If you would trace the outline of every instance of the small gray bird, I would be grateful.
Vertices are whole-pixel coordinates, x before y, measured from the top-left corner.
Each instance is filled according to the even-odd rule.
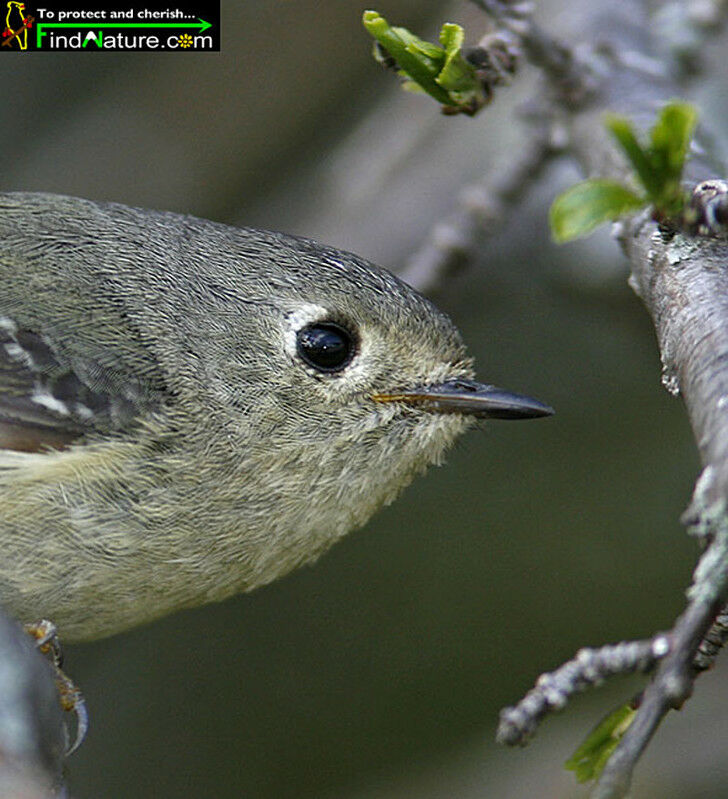
[[[359,526],[445,451],[476,417],[523,418],[549,415],[552,409],[536,401],[477,383],[458,331],[444,314],[397,278],[351,254],[279,233],[233,228],[195,218],[44,194],[0,194],[0,603],[24,622],[50,617],[66,642],[110,635],[175,610],[217,600],[260,586],[315,558],[351,529]]]

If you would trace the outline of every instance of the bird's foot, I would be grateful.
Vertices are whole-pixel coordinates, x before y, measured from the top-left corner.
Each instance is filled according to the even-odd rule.
[[[85,737],[88,727],[88,714],[84,697],[79,689],[75,684],[62,670],[63,655],[60,645],[56,627],[51,621],[43,619],[37,622],[25,625],[25,630],[36,640],[36,644],[41,653],[47,656],[55,672],[55,678],[61,706],[66,712],[74,712],[76,716],[76,732],[75,739],[66,752],[66,757],[78,749]]]

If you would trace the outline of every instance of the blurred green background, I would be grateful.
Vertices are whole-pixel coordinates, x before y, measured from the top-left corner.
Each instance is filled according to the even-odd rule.
[[[315,564],[249,596],[175,616],[110,640],[65,649],[67,670],[85,691],[91,714],[89,738],[69,763],[70,789],[77,798],[210,796],[255,799],[415,799],[587,796],[561,765],[598,717],[635,692],[640,680],[623,681],[589,695],[544,725],[529,750],[503,751],[493,741],[498,709],[519,699],[541,671],[555,667],[581,647],[647,635],[669,627],[680,610],[696,552],[677,521],[700,468],[682,403],[662,390],[652,323],[626,284],[626,266],[606,232],[579,244],[556,249],[547,239],[547,207],[555,191],[577,175],[560,167],[511,216],[499,235],[484,243],[476,264],[449,284],[437,301],[458,323],[486,381],[539,396],[558,410],[550,421],[490,425],[464,438],[443,467],[418,480],[403,497]],[[514,155],[523,140],[513,111],[534,86],[529,69],[477,119],[445,118],[426,99],[405,94],[372,62],[360,19],[363,6],[346,0],[225,2],[220,54],[14,54],[0,59],[4,98],[2,190],[43,190],[195,214],[225,222],[285,230],[347,248],[397,271],[433,225],[452,208],[460,185],[472,182]],[[639,770],[634,797],[725,797],[728,667],[700,679],[695,699],[666,722]],[[445,18],[464,23],[472,41],[486,28],[483,19],[465,3],[449,7],[412,0],[388,0],[377,8],[392,21],[431,35]],[[542,18],[562,33],[586,1],[542,3]],[[726,120],[726,98],[715,80],[701,91],[713,119]]]

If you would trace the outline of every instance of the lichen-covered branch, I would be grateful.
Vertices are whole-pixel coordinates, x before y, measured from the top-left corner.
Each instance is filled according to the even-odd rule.
[[[540,721],[549,713],[563,709],[573,695],[592,687],[600,685],[611,676],[633,673],[645,673],[651,671],[659,660],[667,655],[670,650],[670,636],[659,634],[651,639],[640,641],[623,642],[598,648],[585,648],[580,650],[572,660],[568,661],[553,672],[541,674],[535,686],[516,706],[502,709],[497,734],[497,742],[508,745],[524,745],[535,730]]]
[[[619,236],[632,266],[631,285],[643,299],[653,318],[659,342],[666,385],[684,396],[702,459],[706,466],[698,483],[686,520],[699,529],[699,535],[710,542],[696,569],[687,607],[673,628],[671,650],[647,688],[638,715],[607,764],[594,794],[595,799],[609,799],[626,795],[635,764],[667,711],[680,707],[690,694],[696,674],[694,663],[702,642],[715,625],[718,613],[728,598],[728,519],[725,512],[728,493],[728,368],[728,291],[728,244],[713,239],[689,239],[679,234],[667,240],[654,225],[641,218],[625,225]]]

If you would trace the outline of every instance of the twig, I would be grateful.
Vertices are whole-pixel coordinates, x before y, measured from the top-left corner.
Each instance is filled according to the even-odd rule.
[[[533,688],[516,706],[502,709],[496,739],[499,743],[509,745],[524,745],[532,735],[540,721],[549,713],[563,709],[574,694],[602,684],[609,677],[637,672],[644,673],[649,672],[661,658],[665,657],[670,649],[670,636],[659,634],[650,639],[642,641],[623,642],[594,649],[588,648],[581,649],[572,660],[565,663],[553,672],[542,674]]]
[[[495,231],[500,225],[508,209],[517,203],[543,172],[550,160],[559,150],[549,135],[543,134],[533,139],[517,160],[511,162],[501,175],[467,187],[461,191],[457,209],[450,216],[436,224],[426,241],[408,260],[399,275],[405,281],[422,292],[431,296],[466,263],[483,237]]]
[[[693,668],[696,674],[704,671],[712,667],[717,656],[722,648],[728,640],[728,607],[724,606],[714,621],[712,626],[701,643],[695,656],[693,663]]]
[[[695,676],[694,661],[702,641],[710,629],[720,607],[728,593],[728,524],[723,523],[721,530],[701,559],[697,569],[692,600],[685,611],[678,619],[671,634],[671,650],[660,665],[653,682],[645,689],[638,713],[604,768],[591,799],[619,799],[627,794],[635,765],[665,715],[672,709],[680,708],[691,693]],[[699,574],[702,570],[713,574]]]
[[[655,16],[656,43],[660,51],[665,55],[675,71],[677,80],[688,80],[701,70],[703,52],[710,35],[719,32],[725,23],[728,7],[726,0],[670,0],[661,5]]]
[[[446,281],[469,261],[475,248],[484,237],[500,227],[508,209],[518,203],[541,175],[552,158],[561,151],[560,130],[553,122],[552,110],[555,105],[565,103],[574,108],[586,102],[594,85],[590,66],[577,58],[568,46],[545,32],[533,20],[534,3],[523,0],[472,0],[476,5],[484,10],[498,26],[498,31],[487,35],[479,45],[488,50],[487,43],[501,39],[512,58],[515,51],[512,41],[514,37],[530,62],[542,69],[549,78],[549,95],[555,95],[545,110],[541,94],[531,105],[538,110],[533,119],[533,136],[514,160],[507,165],[500,176],[490,177],[461,191],[457,208],[450,216],[436,224],[428,238],[408,260],[398,275],[422,293],[435,294]]]
[[[585,64],[575,57],[573,49],[541,28],[533,21],[534,3],[522,0],[471,0],[503,28],[517,35],[526,56],[531,63],[543,70],[550,80],[552,86],[573,100],[586,94],[591,83],[589,72]]]
[[[636,673],[650,673],[655,667],[675,646],[674,633],[660,633],[647,640],[627,642],[595,648],[582,648],[572,660],[565,663],[553,672],[541,674],[535,685],[516,706],[504,708],[501,712],[496,738],[498,743],[511,746],[527,744],[541,722],[549,714],[563,710],[573,696],[590,688],[599,686],[610,677]],[[728,640],[728,606],[724,606],[697,648],[691,667],[693,677],[711,668],[718,654]],[[645,693],[640,693],[633,700],[634,707],[642,706]]]

